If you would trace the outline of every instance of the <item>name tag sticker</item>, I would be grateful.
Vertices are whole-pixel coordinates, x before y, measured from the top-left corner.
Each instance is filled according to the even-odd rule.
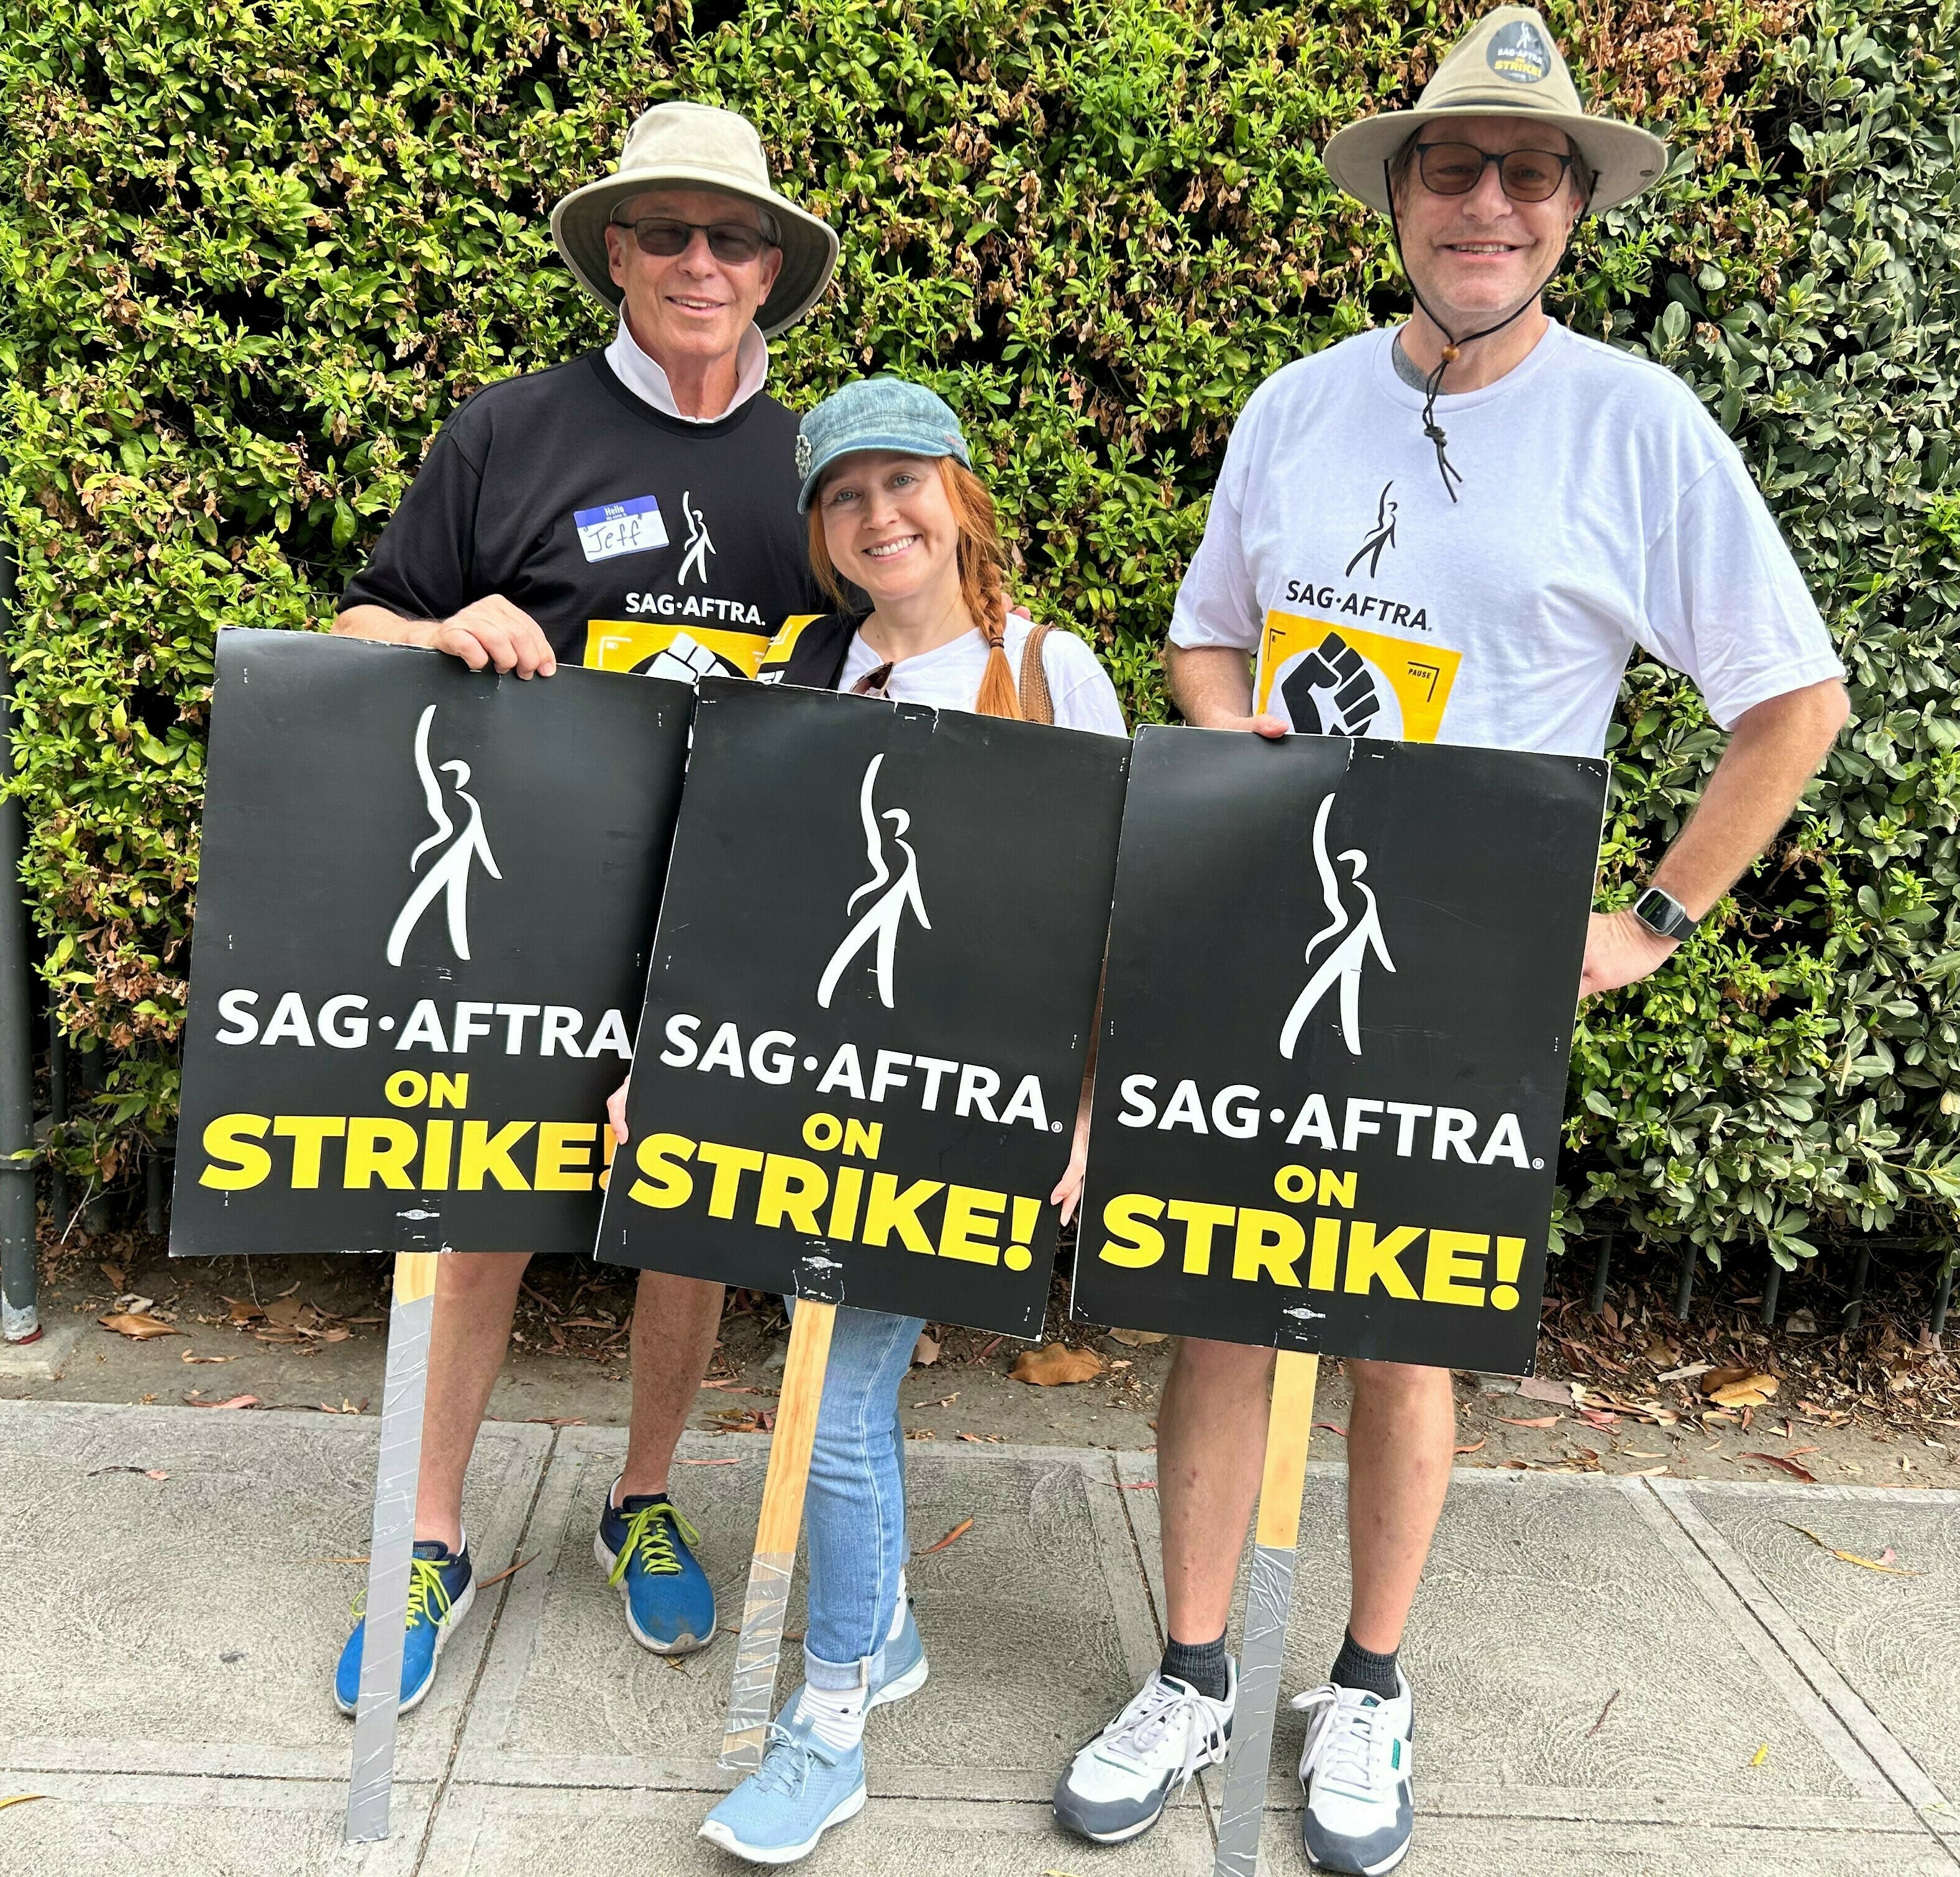
[[[573,518],[588,563],[621,555],[667,547],[669,539],[655,497],[649,495],[574,512]]]

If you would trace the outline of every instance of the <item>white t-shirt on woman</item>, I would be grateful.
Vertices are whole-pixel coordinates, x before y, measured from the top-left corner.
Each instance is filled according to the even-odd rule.
[[[1113,683],[1088,645],[1064,628],[1055,628],[1042,641],[1041,655],[1058,727],[1126,736],[1128,732]],[[930,651],[902,660],[894,666],[883,695],[892,700],[970,711],[975,709],[986,666],[988,647],[977,628]],[[865,642],[861,633],[853,639],[837,686],[846,692],[884,662]],[[1027,619],[1011,613],[1007,620],[1004,647],[1010,670],[1018,688],[1023,651],[1032,625]]]

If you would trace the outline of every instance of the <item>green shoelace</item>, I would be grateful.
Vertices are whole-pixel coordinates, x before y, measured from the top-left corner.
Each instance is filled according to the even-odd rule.
[[[405,1630],[412,1630],[422,1622],[431,1621],[439,1624],[447,1618],[452,1601],[443,1578],[441,1564],[432,1560],[412,1557]],[[363,1589],[353,1600],[351,1610],[356,1620],[364,1620],[367,1592]]]
[[[619,1586],[638,1553],[642,1568],[650,1574],[677,1574],[682,1568],[673,1546],[673,1527],[690,1545],[700,1543],[700,1534],[670,1503],[661,1503],[642,1508],[628,1516],[625,1541],[619,1551],[608,1579],[609,1586]]]

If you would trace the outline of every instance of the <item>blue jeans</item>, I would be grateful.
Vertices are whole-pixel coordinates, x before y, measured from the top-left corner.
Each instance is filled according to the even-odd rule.
[[[896,1611],[899,1579],[909,1554],[904,1497],[904,1439],[898,1412],[898,1390],[908,1369],[924,1320],[838,1307],[810,1469],[805,1511],[810,1562],[805,1675],[811,1687],[845,1690],[867,1685],[879,1674],[884,1643]]]

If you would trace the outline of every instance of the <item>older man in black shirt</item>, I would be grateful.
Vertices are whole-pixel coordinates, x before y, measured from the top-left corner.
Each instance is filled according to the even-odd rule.
[[[631,129],[616,173],[568,195],[552,218],[558,251],[583,285],[621,313],[612,343],[554,368],[492,383],[467,401],[445,425],[367,565],[348,586],[335,630],[358,637],[433,648],[523,678],[550,676],[561,660],[689,679],[705,670],[749,673],[786,619],[823,610],[807,564],[793,458],[797,417],[764,392],[769,335],[801,318],[826,287],[838,252],[834,234],[772,188],[757,133],[735,114],[686,103],[650,110]],[[705,1647],[714,1635],[714,1595],[689,1546],[697,1535],[667,1498],[668,1467],[714,1341],[722,1287],[648,1272],[640,1277],[632,1337],[632,1412],[628,1457],[600,1520],[594,1547],[641,1645],[673,1656]],[[466,1465],[507,1346],[527,1254],[467,1254],[441,1261],[431,1342],[402,1699],[405,1710],[425,1695],[449,1629],[469,1607],[473,1586],[460,1515]],[[338,1666],[336,1698],[350,1714],[356,1704],[362,1630],[355,1628]]]

